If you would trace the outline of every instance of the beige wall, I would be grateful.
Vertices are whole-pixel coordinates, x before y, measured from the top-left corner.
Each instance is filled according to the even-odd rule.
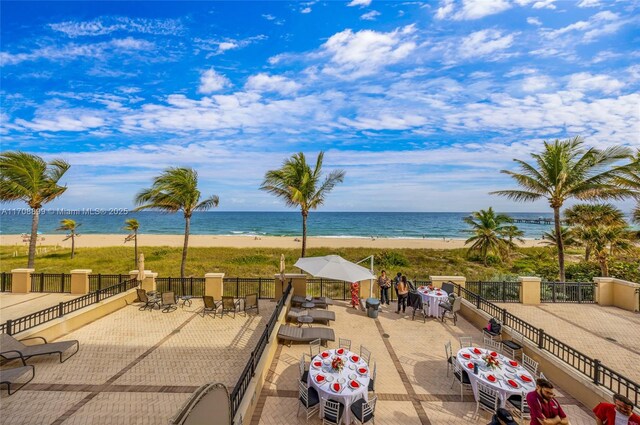
[[[70,272],[71,276],[70,289],[72,295],[84,295],[89,293],[89,275],[93,271],[90,269],[75,269]]]
[[[437,287],[441,287],[442,283],[450,281],[459,285],[463,288],[467,287],[466,286],[466,277],[462,276],[430,276],[430,279],[433,285]]]
[[[31,293],[31,274],[35,272],[35,269],[21,268],[23,269],[14,269],[11,271],[12,275],[12,293]]]
[[[205,285],[204,294],[207,296],[211,296],[218,301],[222,299],[223,291],[223,282],[225,274],[223,273],[206,273],[205,276]]]
[[[598,277],[593,280],[597,284],[596,291],[596,302],[601,305],[612,305],[625,310],[634,311],[640,311],[639,298],[638,291],[640,291],[640,284],[619,279]]]
[[[518,279],[521,284],[520,297],[520,303],[527,305],[539,305],[541,297],[540,295],[541,287],[541,278],[537,277],[519,277]]]

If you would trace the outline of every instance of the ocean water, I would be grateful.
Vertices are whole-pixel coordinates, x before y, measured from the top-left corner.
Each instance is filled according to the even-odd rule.
[[[411,213],[405,212],[311,212],[308,218],[308,236],[322,237],[403,238],[467,238],[469,226],[462,220],[470,213],[458,212],[443,213],[429,212]],[[99,210],[77,211],[46,210],[40,219],[39,232],[45,234],[64,233],[56,230],[61,219],[70,218],[81,224],[78,230],[79,234],[127,234],[123,227],[127,218],[136,218],[140,223],[140,234],[182,234],[184,230],[184,219],[181,213],[171,214],[150,211],[130,213],[123,211],[105,211]],[[191,223],[191,234],[235,235],[240,236],[301,236],[301,213],[293,212],[208,212],[194,213]],[[31,217],[26,211],[7,213],[6,209],[0,216],[0,233],[7,234],[30,233]],[[520,223],[516,224],[525,234],[525,238],[540,238],[543,232],[551,230],[551,226],[545,225]],[[551,219],[553,214],[530,213],[511,213],[512,218],[536,219],[542,217]]]

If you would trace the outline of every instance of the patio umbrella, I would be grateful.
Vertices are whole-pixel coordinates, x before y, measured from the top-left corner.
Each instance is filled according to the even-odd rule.
[[[377,279],[368,269],[348,261],[337,255],[329,255],[321,257],[308,257],[300,258],[295,264],[295,266],[309,273],[315,277],[320,277],[351,282],[358,282],[364,280]]]
[[[140,253],[138,263],[138,268],[139,266],[138,272],[138,276],[137,280],[142,282],[144,280],[145,276],[145,272],[144,257],[143,253]]]

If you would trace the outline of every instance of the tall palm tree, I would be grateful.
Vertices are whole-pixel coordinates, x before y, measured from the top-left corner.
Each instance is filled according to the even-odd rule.
[[[191,216],[196,211],[205,211],[217,206],[220,199],[215,195],[200,201],[201,193],[198,189],[198,179],[197,172],[191,168],[169,167],[153,180],[152,187],[141,191],[135,196],[135,202],[138,207],[133,211],[138,211],[146,209],[153,209],[171,213],[182,211],[185,219],[184,240],[180,271],[180,276],[184,277],[187,256]]]
[[[307,233],[307,218],[310,210],[318,208],[324,203],[326,195],[339,183],[343,182],[345,174],[344,170],[334,170],[320,183],[324,152],[319,152],[314,169],[307,164],[304,153],[300,152],[284,161],[283,165],[280,169],[267,171],[263,182],[260,188],[285,200],[286,205],[291,207],[300,206],[302,218],[302,249],[301,256],[305,257]]]
[[[505,238],[508,242],[506,248],[506,252],[509,257],[512,248],[516,246],[513,241],[515,240],[521,243],[524,243],[523,235],[524,237],[524,231],[520,230],[517,226],[513,225],[508,225],[510,226],[505,226],[501,232],[501,236]]]
[[[557,244],[560,281],[565,282],[564,244],[562,240],[560,210],[566,200],[572,198],[584,200],[591,199],[620,199],[632,193],[611,180],[621,173],[621,167],[611,168],[612,164],[631,155],[631,151],[627,147],[617,146],[601,150],[584,147],[584,143],[580,137],[561,141],[545,142],[542,153],[531,155],[534,160],[534,165],[518,159],[513,160],[520,165],[520,172],[505,170],[500,171],[510,176],[523,188],[519,190],[502,190],[491,193],[505,196],[516,201],[529,202],[545,198],[554,212],[554,227],[557,238]]]
[[[572,226],[572,234],[583,243],[585,247],[585,261],[589,261],[593,246],[589,239],[590,232],[589,229],[593,227],[602,225],[611,226],[611,225],[622,226],[626,225],[624,214],[617,208],[610,204],[607,203],[603,204],[577,204],[564,211],[565,220],[568,225]]]
[[[588,229],[590,235],[589,239],[593,245],[593,252],[600,266],[602,277],[609,277],[609,258],[617,252],[626,252],[631,249],[634,236],[627,226],[615,225],[598,225]]]
[[[571,247],[577,245],[577,242],[573,229],[567,226],[561,226],[561,236],[564,247]],[[558,239],[556,235],[556,230],[552,229],[551,231],[547,232],[543,232],[542,237],[542,242],[544,245],[557,247],[558,243]]]
[[[47,162],[38,156],[19,151],[11,151],[0,154],[0,202],[25,201],[32,210],[32,219],[27,268],[34,268],[40,209],[45,204],[50,202],[61,195],[66,191],[66,186],[62,186],[57,183],[71,166],[67,162],[57,159]]]
[[[71,259],[73,259],[75,254],[75,238],[81,236],[77,232],[77,228],[81,226],[81,224],[77,224],[74,220],[70,219],[64,219],[60,221],[60,226],[55,230],[65,231],[69,232],[67,236],[63,241],[71,239]]]
[[[632,212],[632,218],[636,223],[640,224],[640,149],[638,149],[631,161],[623,170],[622,174],[615,179],[616,183],[631,190],[632,191],[632,195],[637,200],[636,205]]]
[[[474,251],[479,251],[485,266],[487,266],[487,259],[489,254],[492,253],[499,255],[504,251],[509,244],[514,245],[503,237],[505,231],[507,226],[505,226],[513,221],[509,216],[502,214],[496,214],[491,206],[488,210],[483,210],[472,212],[471,216],[464,218],[464,221],[473,228],[469,231],[474,235],[465,241],[465,245],[473,242],[467,253]]]
[[[125,239],[125,243],[132,240],[134,241],[134,262],[136,270],[138,266],[138,243],[137,239],[138,235],[138,232],[140,225],[137,219],[134,218],[125,220],[126,225],[123,229],[131,232]]]

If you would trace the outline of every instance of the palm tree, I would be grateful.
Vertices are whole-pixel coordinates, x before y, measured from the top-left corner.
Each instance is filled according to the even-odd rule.
[[[318,154],[314,170],[307,163],[304,153],[300,152],[285,161],[280,169],[267,171],[263,182],[260,188],[285,200],[286,205],[291,207],[300,206],[302,218],[302,251],[301,256],[305,257],[307,232],[307,218],[310,210],[318,208],[324,203],[326,195],[339,183],[343,181],[345,174],[343,170],[332,171],[320,185],[321,174],[324,152]]]
[[[508,216],[503,214],[496,214],[490,206],[489,209],[472,212],[471,216],[464,218],[464,221],[472,227],[472,230],[468,231],[474,235],[465,241],[465,245],[473,242],[472,246],[468,249],[468,253],[479,250],[485,266],[487,266],[487,258],[490,253],[495,253],[499,255],[509,244],[514,245],[503,237],[506,228],[505,224],[511,223],[512,219]]]
[[[577,241],[573,230],[567,226],[561,226],[561,236],[564,247],[571,247],[576,245]],[[542,236],[542,240],[544,245],[553,246],[557,247],[558,243],[558,239],[556,236],[556,232],[553,228],[550,232],[543,232]]]
[[[134,241],[134,261],[136,270],[138,266],[138,243],[137,238],[138,234],[138,230],[140,226],[138,220],[134,218],[125,220],[125,225],[124,230],[127,230],[131,232],[125,239],[125,243],[132,240]]]
[[[564,211],[565,220],[568,225],[573,226],[572,231],[573,235],[583,243],[585,247],[585,261],[589,261],[593,245],[589,240],[590,228],[601,225],[607,225],[626,226],[624,214],[617,208],[610,204],[605,204],[577,204]]]
[[[524,243],[523,235],[524,237],[524,231],[520,230],[517,226],[513,225],[508,225],[510,226],[505,226],[501,232],[501,236],[507,239],[508,243],[506,249],[507,255],[510,255],[511,248],[516,246],[513,241],[516,240],[521,243]]]
[[[146,209],[154,209],[171,213],[182,211],[185,219],[185,225],[184,240],[180,271],[180,276],[184,278],[190,229],[190,221],[194,211],[205,211],[217,206],[219,202],[218,196],[214,195],[200,202],[201,193],[198,189],[198,179],[197,172],[190,168],[169,167],[153,180],[152,187],[141,191],[135,196],[135,202],[138,207],[133,211],[138,211]]]
[[[632,212],[632,218],[636,223],[640,224],[640,149],[638,149],[630,164],[627,165],[623,170],[622,174],[615,179],[616,183],[631,190],[632,192],[632,196],[635,197],[637,202],[635,207]]]
[[[75,220],[69,219],[64,219],[60,221],[60,226],[55,230],[66,231],[70,233],[67,236],[63,241],[71,239],[72,243],[71,248],[71,259],[73,259],[75,254],[75,238],[81,236],[77,232],[77,228],[81,226],[81,224],[76,224]]]
[[[50,202],[65,192],[67,186],[59,186],[58,182],[70,167],[68,163],[59,159],[52,160],[48,163],[38,156],[19,151],[13,151],[0,154],[0,202],[25,201],[32,210],[32,219],[27,268],[34,268],[40,209],[45,204]]]
[[[546,198],[554,213],[554,227],[556,235],[560,235],[556,241],[557,245],[560,281],[565,282],[564,246],[561,231],[560,210],[566,200],[571,198],[584,199],[620,199],[632,193],[611,180],[621,173],[622,167],[610,168],[611,164],[630,156],[630,151],[627,147],[616,146],[601,150],[590,148],[586,149],[580,136],[568,140],[549,142],[544,141],[544,150],[540,153],[531,155],[535,161],[534,165],[518,159],[513,159],[520,165],[520,173],[507,170],[500,171],[511,176],[523,189],[517,190],[504,190],[491,192],[517,201],[528,202]]]
[[[632,242],[634,238],[633,232],[629,231],[628,226],[612,225],[600,225],[589,228],[590,240],[593,245],[593,252],[600,266],[602,277],[609,277],[609,272],[608,263],[611,256],[618,252],[626,252],[630,250],[632,246]]]

